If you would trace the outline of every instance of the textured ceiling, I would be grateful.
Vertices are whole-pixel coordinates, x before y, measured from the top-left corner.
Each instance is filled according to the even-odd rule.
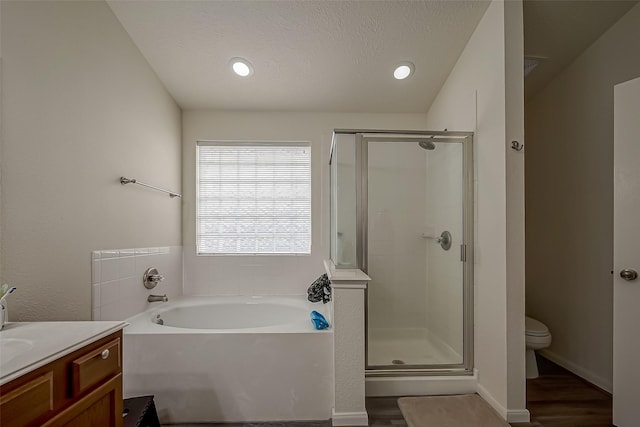
[[[248,110],[259,111],[389,112],[394,113],[426,112],[489,4],[484,1],[418,0],[340,0],[272,1],[228,0],[194,1],[132,1],[110,0],[110,7],[182,109]],[[249,59],[255,70],[253,76],[243,79],[230,73],[229,59],[240,56]],[[415,75],[403,82],[392,79],[393,66],[402,61],[415,63]]]
[[[574,1],[525,0],[523,4],[525,44],[525,57],[536,57],[543,58],[538,66],[525,80],[525,94],[527,99],[531,98],[547,85],[553,78],[595,41],[631,8],[635,5],[638,1],[598,0]]]
[[[180,106],[185,109],[277,111],[374,112],[408,113],[426,112],[488,5],[487,1],[425,0],[158,0],[107,0],[119,20]],[[525,80],[526,99],[530,99],[632,7],[638,0],[524,0],[525,55],[543,58],[540,64]],[[229,59],[238,56],[250,59],[255,69],[255,74],[246,80],[230,73]],[[394,65],[402,61],[412,61],[416,67],[415,76],[403,81],[396,81],[391,76]]]

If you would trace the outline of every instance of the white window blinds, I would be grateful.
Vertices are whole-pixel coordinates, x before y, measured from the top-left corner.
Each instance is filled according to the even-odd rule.
[[[197,142],[197,249],[199,254],[309,254],[311,250],[311,148],[309,143],[216,142]]]

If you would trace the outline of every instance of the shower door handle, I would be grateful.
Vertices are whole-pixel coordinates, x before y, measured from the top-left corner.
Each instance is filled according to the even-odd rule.
[[[624,269],[620,271],[620,277],[625,280],[628,281],[632,281],[638,278],[638,274],[635,270],[631,269]]]

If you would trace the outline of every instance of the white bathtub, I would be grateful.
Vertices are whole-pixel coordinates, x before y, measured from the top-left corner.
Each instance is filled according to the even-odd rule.
[[[328,305],[308,303],[305,296],[293,297],[183,297],[167,303],[154,303],[152,308],[127,320],[130,324],[124,331],[123,364],[125,397],[153,394],[161,422],[169,423],[284,421],[330,419],[333,402],[333,330],[315,331],[309,317],[311,311],[316,310],[328,316]],[[164,325],[156,323],[161,318]]]

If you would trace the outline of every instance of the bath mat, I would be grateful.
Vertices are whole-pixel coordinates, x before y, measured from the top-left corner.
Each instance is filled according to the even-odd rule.
[[[497,412],[477,394],[469,394],[465,395],[406,397],[398,399],[398,406],[409,427],[509,427],[508,423],[499,416]]]

